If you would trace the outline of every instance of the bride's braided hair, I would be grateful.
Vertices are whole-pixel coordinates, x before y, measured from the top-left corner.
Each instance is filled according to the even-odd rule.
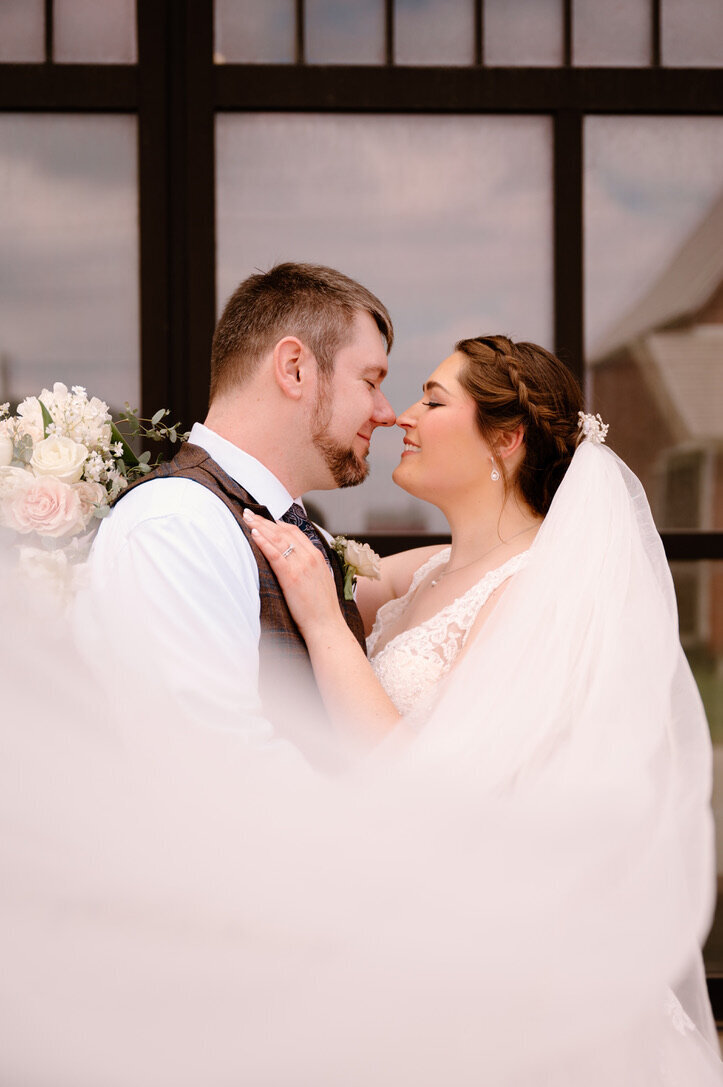
[[[476,402],[478,427],[484,439],[494,451],[500,433],[514,431],[521,423],[525,431],[525,455],[514,482],[525,502],[538,514],[545,515],[570,463],[579,438],[578,412],[584,409],[582,392],[577,381],[565,365],[551,353],[532,343],[515,343],[503,335],[460,340],[454,347],[467,358],[459,374],[460,383]],[[501,459],[496,463],[504,477],[506,488],[511,484]]]

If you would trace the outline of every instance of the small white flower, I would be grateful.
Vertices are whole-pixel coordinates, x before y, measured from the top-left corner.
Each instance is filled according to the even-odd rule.
[[[120,442],[111,443],[110,450],[114,457],[118,458],[122,457],[123,453],[123,444]]]
[[[578,427],[581,431],[582,439],[590,441],[594,444],[604,444],[609,430],[609,424],[604,423],[599,413],[595,415],[580,411],[578,414]]]
[[[6,403],[0,404],[0,418],[1,418],[8,414],[10,406],[9,402],[4,402]]]

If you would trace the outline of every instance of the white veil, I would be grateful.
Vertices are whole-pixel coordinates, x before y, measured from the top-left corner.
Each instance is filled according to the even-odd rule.
[[[511,582],[490,622],[459,665],[412,742],[396,738],[336,779],[314,772],[287,744],[251,751],[238,736],[164,713],[162,691],[132,689],[121,654],[126,642],[98,648],[106,685],[85,669],[43,606],[29,610],[27,593],[5,580],[3,596],[15,619],[0,632],[4,714],[0,731],[0,1081],[7,1084],[145,1087],[248,1084],[258,1087],[395,1087],[399,1084],[584,1087],[714,1084],[722,1082],[698,949],[712,914],[714,867],[710,810],[710,745],[700,701],[679,644],[671,579],[640,485],[613,453],[586,443],[578,450],[533,549],[529,566]]]

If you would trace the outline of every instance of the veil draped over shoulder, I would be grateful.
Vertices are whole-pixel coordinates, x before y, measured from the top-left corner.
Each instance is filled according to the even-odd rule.
[[[640,484],[612,452],[585,442],[576,453],[523,569],[507,587],[494,613],[423,717],[407,723],[369,758],[347,751],[348,769],[335,777],[315,771],[286,742],[256,750],[210,723],[167,718],[159,691],[133,689],[121,664],[126,645],[98,647],[109,683],[99,683],[74,654],[62,629],[17,596],[19,622],[0,633],[4,699],[0,757],[0,953],[0,1081],[27,1084],[217,1085],[365,1087],[400,1084],[580,1087],[715,1084],[722,1080],[699,950],[711,917],[714,893],[709,736],[700,700],[679,643],[674,595],[668,567]],[[304,695],[293,692],[296,715]]]

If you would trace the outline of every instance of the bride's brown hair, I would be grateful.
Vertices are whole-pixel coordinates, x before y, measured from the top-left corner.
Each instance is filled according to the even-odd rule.
[[[524,427],[525,455],[513,482],[531,509],[544,516],[573,456],[579,438],[578,412],[584,409],[583,396],[578,382],[566,366],[553,354],[533,343],[515,343],[505,336],[497,335],[460,340],[454,348],[466,358],[458,377],[460,383],[477,403],[476,421],[483,438],[494,451],[500,433],[515,431],[520,424]],[[510,482],[501,459],[496,463],[508,487]]]

